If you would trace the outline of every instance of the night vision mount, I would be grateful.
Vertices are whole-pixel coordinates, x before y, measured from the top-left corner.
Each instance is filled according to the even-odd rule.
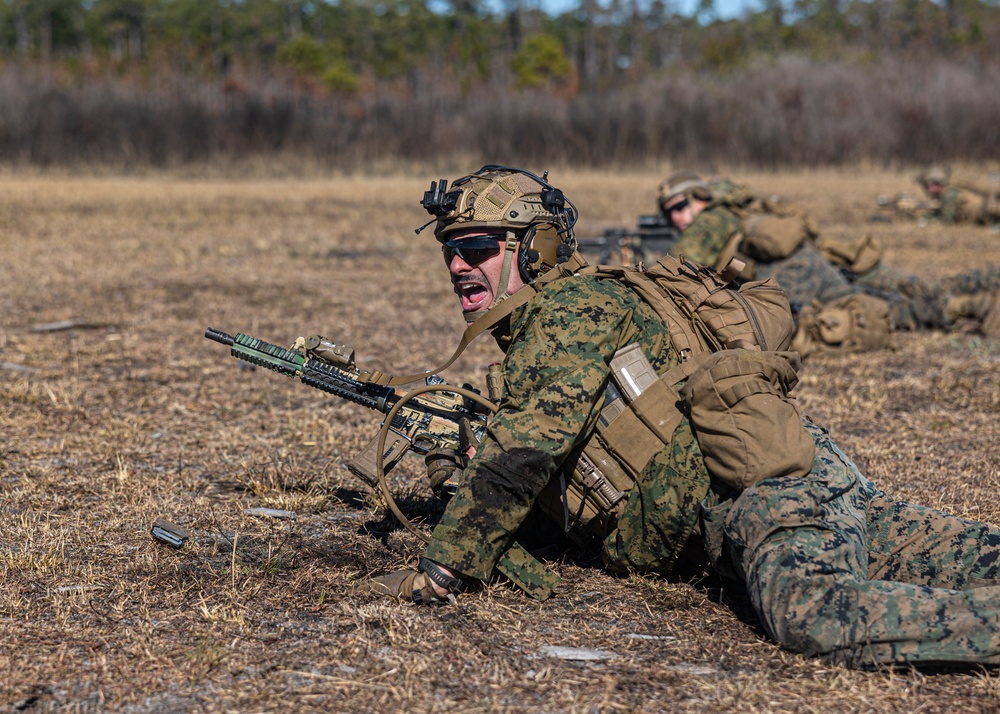
[[[455,190],[447,191],[448,183],[447,179],[441,178],[439,182],[431,181],[430,189],[424,193],[423,198],[420,203],[432,216],[443,216],[455,210],[459,199],[461,196],[461,189]]]
[[[448,180],[443,178],[438,181],[432,181],[429,190],[425,192],[421,204],[432,216],[443,216],[455,210],[461,195],[461,186],[476,176],[486,173],[505,171],[522,174],[529,177],[539,183],[543,188],[540,194],[542,206],[552,214],[565,210],[566,200],[562,190],[555,187],[547,182],[547,170],[542,178],[525,170],[501,165],[487,164],[474,173],[456,180],[452,185],[452,190],[448,192]]]
[[[462,196],[462,186],[474,178],[485,174],[505,171],[525,175],[541,185],[540,197],[542,208],[557,218],[563,225],[558,229],[560,233],[568,232],[576,221],[576,207],[566,199],[561,189],[554,187],[547,181],[548,170],[540,177],[526,170],[497,164],[486,164],[477,171],[455,180],[449,189],[448,180],[444,178],[431,182],[429,190],[425,191],[420,205],[432,216],[432,220],[414,230],[418,234],[437,219],[448,215],[455,211]]]

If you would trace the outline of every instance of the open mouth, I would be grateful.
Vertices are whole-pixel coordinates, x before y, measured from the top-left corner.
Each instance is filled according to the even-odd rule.
[[[479,282],[474,282],[464,281],[457,284],[455,290],[461,301],[463,312],[473,312],[483,308],[488,300],[489,294],[485,285]]]

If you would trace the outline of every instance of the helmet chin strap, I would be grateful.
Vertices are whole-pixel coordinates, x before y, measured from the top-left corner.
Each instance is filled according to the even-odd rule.
[[[450,358],[441,367],[414,375],[389,375],[379,371],[359,373],[356,377],[359,381],[386,386],[397,386],[408,385],[425,378],[429,375],[441,373],[456,361],[471,342],[486,331],[491,331],[520,307],[528,303],[538,292],[542,285],[586,271],[594,272],[578,252],[573,251],[567,259],[529,283],[505,299],[497,301],[490,309],[481,312],[493,314],[488,315],[484,314],[469,325],[463,334],[460,343]]]
[[[509,287],[509,282],[515,254],[520,241],[516,234],[511,230],[507,230],[504,257],[500,277],[498,283],[498,293],[490,306],[480,310],[462,312],[467,323],[471,323],[491,310],[496,304],[510,296]]]

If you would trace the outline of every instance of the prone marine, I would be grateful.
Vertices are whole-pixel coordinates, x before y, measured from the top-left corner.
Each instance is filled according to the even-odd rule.
[[[849,666],[925,663],[1000,663],[1000,528],[896,500],[864,476],[821,426],[800,415],[786,394],[795,384],[796,356],[786,351],[793,331],[789,309],[761,312],[772,319],[763,332],[734,333],[711,347],[704,331],[668,290],[652,290],[641,270],[625,269],[610,273],[589,267],[574,248],[575,206],[546,178],[521,169],[489,165],[447,185],[433,187],[423,196],[470,331],[490,330],[504,352],[497,409],[474,453],[452,455],[458,483],[417,567],[359,582],[357,589],[420,604],[445,604],[480,582],[493,579],[498,564],[535,520],[546,519],[573,533],[580,546],[598,549],[608,570],[666,575],[691,558],[705,559],[718,574],[746,590],[768,636],[786,649]],[[665,257],[648,274],[697,284],[692,295],[732,316],[779,304],[771,281],[741,287],[739,300],[727,284],[731,275]],[[505,575],[541,600],[554,592],[551,573],[530,557]],[[619,499],[607,499],[608,488],[590,488],[581,455],[599,472],[616,473]],[[710,396],[728,392],[745,396],[720,403]],[[718,336],[735,321],[719,320],[713,329]],[[741,425],[739,430],[710,428],[724,422]]]
[[[760,200],[745,186],[723,179],[705,180],[692,172],[678,172],[666,178],[659,187],[659,210],[681,231],[681,237],[670,250],[672,254],[719,267],[735,255],[747,263],[742,279],[774,278],[787,292],[799,319],[799,333],[795,348],[804,355],[815,349],[850,348],[860,352],[885,346],[892,330],[951,329],[957,324],[971,323],[988,336],[1000,336],[1000,267],[986,267],[968,271],[934,282],[892,268],[881,259],[882,246],[870,233],[848,241],[821,235],[811,218],[774,200]]]
[[[995,225],[1000,223],[1000,205],[996,190],[973,184],[967,181],[953,180],[950,167],[936,163],[920,173],[915,179],[928,199],[928,206],[913,212],[923,222],[938,222],[944,224],[967,223],[985,225]]]

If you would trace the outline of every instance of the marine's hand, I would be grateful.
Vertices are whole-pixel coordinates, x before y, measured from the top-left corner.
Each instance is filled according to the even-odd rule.
[[[359,582],[354,587],[355,593],[371,593],[414,602],[418,604],[454,604],[456,600],[453,594],[435,585],[425,573],[410,569],[403,569],[387,575],[373,578]]]
[[[448,500],[454,493],[460,474],[468,465],[470,460],[475,454],[479,442],[471,422],[464,418],[459,423],[459,444],[458,448],[441,447],[428,451],[425,457],[426,470],[432,491],[435,495],[443,500]]]
[[[425,457],[426,470],[432,491],[437,497],[447,500],[453,492],[459,476],[468,463],[468,457],[454,449],[442,447],[428,452]]]

